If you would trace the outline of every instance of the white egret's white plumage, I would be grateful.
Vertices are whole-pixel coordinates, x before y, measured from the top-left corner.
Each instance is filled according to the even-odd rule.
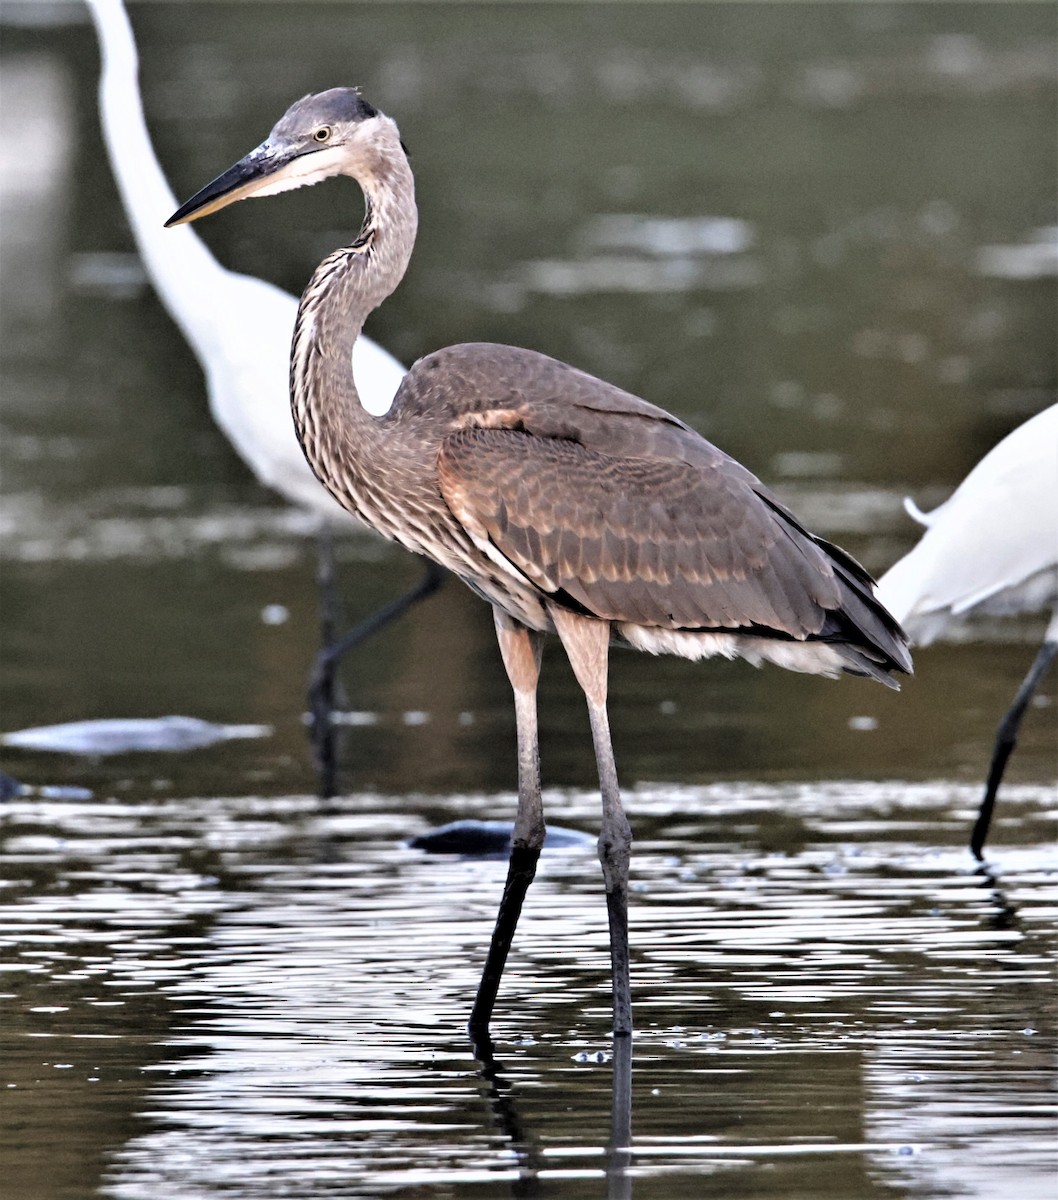
[[[190,344],[206,376],[209,407],[215,422],[260,483],[318,518],[324,647],[313,671],[309,694],[323,795],[335,792],[336,762],[330,723],[336,663],[343,653],[437,587],[443,575],[431,564],[423,581],[332,645],[335,623],[329,529],[361,526],[321,485],[307,463],[295,435],[289,400],[289,358],[298,300],[271,283],[223,268],[191,228],[164,231],[162,222],[177,205],[153,149],[140,97],[136,43],[122,0],[87,0],[100,43],[102,63],[99,97],[102,128],[111,166],[140,255],[157,295]],[[351,350],[360,404],[374,416],[387,411],[405,373],[402,364],[375,343],[361,336]]]
[[[165,231],[162,223],[178,204],[158,163],[146,124],[138,81],[138,55],[131,26],[121,0],[87,0],[100,42],[102,65],[99,97],[103,134],[112,168],[135,241],[155,291],[192,348],[206,376],[210,410],[217,425],[259,481],[296,505],[347,528],[355,523],[351,515],[331,498],[311,471],[297,441],[291,417],[288,386],[290,347],[298,305],[296,298],[271,283],[223,268],[191,227]],[[361,336],[353,348],[353,361],[360,401],[372,413],[386,412],[405,372],[401,364],[375,343]]]
[[[876,588],[878,597],[917,645],[929,645],[962,618],[978,613],[1001,615],[1041,610],[1058,600],[1058,408],[1056,404],[1035,416],[1009,434],[973,468],[949,499],[929,513],[922,513],[909,501],[908,510],[927,529],[916,546],[881,577]],[[1048,636],[1058,636],[1058,626],[1052,628]]]
[[[878,580],[877,596],[916,643],[926,645],[949,632],[975,613],[1004,614],[1055,609],[1041,649],[998,732],[981,813],[971,840],[972,850],[980,857],[1003,769],[1015,743],[1019,722],[1040,678],[1058,652],[1058,404],[1026,421],[995,446],[970,472],[949,499],[926,515],[908,501],[908,511],[927,528],[918,544]]]

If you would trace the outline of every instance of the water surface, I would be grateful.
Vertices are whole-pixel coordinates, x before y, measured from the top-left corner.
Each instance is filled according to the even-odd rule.
[[[592,847],[547,851],[522,919],[494,1023],[497,1063],[478,1063],[462,1030],[505,869],[503,861],[431,856],[409,849],[403,836],[447,815],[484,816],[512,808],[510,795],[395,800],[353,793],[322,813],[313,797],[221,797],[69,803],[17,800],[5,824],[9,883],[2,918],[15,939],[7,973],[8,1105],[17,1164],[49,1183],[49,1195],[85,1195],[84,1172],[99,1170],[103,1196],[435,1195],[599,1195],[608,1162],[611,1092],[606,912]],[[885,1195],[1044,1195],[1052,1177],[1053,857],[1037,847],[1050,833],[1055,801],[1049,789],[1020,786],[1005,797],[1008,847],[991,870],[974,869],[960,843],[977,791],[960,785],[840,784],[639,788],[627,797],[636,833],[631,926],[635,1007],[631,1170],[636,1196]],[[590,793],[549,793],[548,809],[576,827],[593,827],[598,799]],[[63,1150],[24,1146],[25,1131],[47,1128]]]

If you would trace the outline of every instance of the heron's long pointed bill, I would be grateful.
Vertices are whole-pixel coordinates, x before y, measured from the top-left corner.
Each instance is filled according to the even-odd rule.
[[[165,227],[186,223],[217,211],[236,201],[255,196],[267,196],[316,182],[337,172],[336,158],[325,147],[305,149],[297,148],[276,150],[266,142],[252,151],[190,198],[165,223]]]
[[[266,152],[263,147],[258,147],[209,183],[182,205],[165,223],[166,228],[192,221],[216,211],[232,203],[260,192],[290,160],[281,161]]]

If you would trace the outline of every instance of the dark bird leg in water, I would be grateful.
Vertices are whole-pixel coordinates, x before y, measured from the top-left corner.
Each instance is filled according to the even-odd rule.
[[[501,655],[514,691],[517,734],[518,768],[518,805],[507,879],[484,969],[467,1028],[475,1040],[487,1040],[487,1032],[503,971],[526,893],[533,879],[546,832],[540,790],[537,713],[536,699],[543,642],[543,634],[527,629],[496,607],[494,615]]]
[[[1058,653],[1058,641],[1044,641],[1011,706],[999,724],[984,797],[971,837],[970,845],[973,854],[980,862],[983,858],[983,849],[989,830],[997,794],[1007,762],[1016,744],[1020,724],[1028,704],[1042,678]]]
[[[329,523],[324,523],[319,530],[317,580],[320,602],[320,650],[310,680],[308,697],[311,722],[311,735],[318,774],[320,799],[329,799],[335,795],[337,788],[337,762],[336,739],[332,716],[336,708],[336,659],[330,654],[335,644],[339,604],[335,582],[333,534]]]
[[[607,622],[579,616],[558,607],[551,607],[551,615],[577,679],[586,696],[602,797],[602,816],[598,846],[604,880],[608,910],[613,990],[613,1030],[615,1037],[632,1034],[628,927],[628,884],[632,835],[621,802],[606,706],[610,626]]]
[[[612,966],[614,1035],[619,1037],[632,1033],[627,906],[631,832],[621,804],[606,709],[610,623],[580,616],[553,606],[550,614],[587,701],[601,788],[603,812],[598,846],[607,896]],[[545,833],[540,790],[536,696],[543,637],[496,609],[495,618],[501,653],[514,690],[518,737],[519,801],[509,871],[485,967],[469,1023],[471,1034],[480,1037],[487,1029],[524,898],[533,879]]]
[[[333,546],[329,529],[326,535],[321,534],[320,571],[322,649],[317,657],[309,682],[308,695],[312,742],[319,778],[320,799],[330,799],[338,792],[336,735],[332,718],[335,708],[336,668],[345,654],[366,640],[421,600],[433,594],[444,581],[446,572],[432,561],[427,561],[424,576],[417,585],[358,624],[340,639],[334,639],[337,605],[334,584]]]

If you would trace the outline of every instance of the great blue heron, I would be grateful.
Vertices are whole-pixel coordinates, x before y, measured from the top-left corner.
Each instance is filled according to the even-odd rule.
[[[1025,710],[1042,677],[1058,653],[1058,408],[1057,404],[1036,415],[1005,437],[973,468],[949,499],[927,515],[907,501],[909,513],[928,528],[914,548],[887,571],[877,585],[878,597],[906,629],[916,644],[926,646],[972,613],[1006,614],[1054,608],[1042,645],[1009,710],[999,724],[981,807],[971,837],[971,851],[981,860],[997,792]]]
[[[413,176],[395,123],[347,87],[305,97],[290,108],[264,142],[179,208],[168,224],[193,220],[249,196],[274,194],[343,173],[357,180],[365,196],[366,214],[358,237],[319,264],[301,300],[291,353],[291,401],[298,437],[315,472],[337,500],[388,537],[445,565],[492,605],[500,649],[514,692],[518,747],[518,805],[507,882],[470,1021],[474,1034],[486,1033],[522,902],[533,876],[544,836],[537,737],[536,691],[544,633],[557,632],[587,701],[603,801],[599,851],[607,897],[612,965],[614,1034],[632,1031],[627,924],[627,893],[631,832],[621,804],[606,711],[608,649],[611,642],[696,659],[716,654],[829,675],[847,670],[896,687],[890,672],[911,670],[905,637],[873,597],[870,577],[846,553],[807,533],[751,473],[662,409],[542,354],[502,345],[465,344],[435,352],[412,366],[386,416],[374,418],[360,404],[348,356],[368,314],[396,288],[409,262],[417,227]]]
[[[293,431],[288,398],[289,348],[297,311],[297,299],[269,282],[224,269],[192,229],[165,235],[159,220],[177,205],[156,156],[146,123],[138,82],[138,56],[132,28],[121,0],[87,0],[99,39],[102,61],[99,101],[102,128],[111,166],[140,255],[159,298],[190,344],[205,373],[212,418],[257,479],[295,505],[317,516],[320,526],[320,573],[324,604],[324,642],[309,688],[315,735],[325,775],[335,769],[327,741],[332,667],[342,651],[436,587],[442,577],[434,567],[420,584],[335,644],[332,640],[330,527],[356,524],[348,510],[334,501],[310,470]],[[404,368],[393,356],[366,337],[360,337],[351,354],[361,402],[373,413],[385,413],[404,375]]]

